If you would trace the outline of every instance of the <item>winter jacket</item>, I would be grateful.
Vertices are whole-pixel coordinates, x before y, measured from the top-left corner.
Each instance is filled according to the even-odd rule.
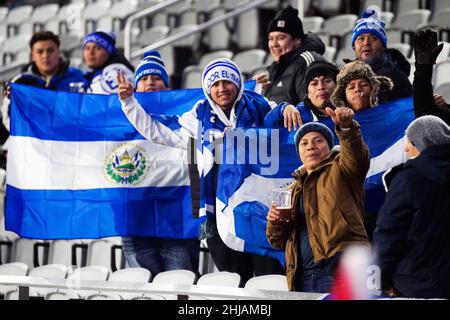
[[[363,141],[358,123],[354,121],[353,127],[346,131],[336,130],[338,136],[340,140],[341,152],[332,151],[318,167],[307,175],[306,170],[303,166],[293,174],[296,180],[292,188],[293,192],[292,199],[294,211],[293,218],[289,222],[273,223],[269,221],[267,225],[266,236],[273,247],[280,249],[285,249],[287,282],[290,290],[295,291],[295,278],[301,267],[298,262],[298,244],[299,232],[296,227],[298,202],[302,193],[309,240],[315,263],[331,258],[350,244],[355,243],[368,244],[367,235],[363,224],[364,186],[365,177],[368,171],[370,160],[368,147]]]
[[[425,115],[434,115],[441,118],[450,126],[450,106],[448,103],[446,107],[440,107],[435,104],[433,95],[432,78],[433,69],[433,65],[429,64],[416,64],[415,67],[416,67],[414,77],[413,86],[413,90],[414,108],[415,116],[418,117]]]
[[[268,68],[269,76],[272,86],[264,91],[263,95],[269,99],[278,103],[285,102],[296,105],[306,97],[306,91],[304,87],[304,83],[305,71],[312,62],[318,60],[325,60],[321,55],[325,52],[325,46],[318,36],[308,33],[305,37],[301,47],[280,57],[279,63],[273,62]]]
[[[70,91],[70,83],[78,82],[87,83],[81,70],[69,66],[69,62],[62,59],[60,59],[59,69],[57,74],[48,78],[43,77],[39,72],[35,64],[31,63],[24,67],[23,71],[12,79],[11,82],[20,84],[24,84],[56,91]],[[9,125],[10,119],[9,114],[10,100],[6,97],[3,102],[2,109],[3,124],[9,131]]]
[[[384,182],[388,189],[387,198],[379,214],[374,235],[374,242],[382,277],[382,285],[384,289],[393,287],[402,295],[407,297],[428,298],[450,298],[450,238],[448,234],[450,229],[450,144],[431,146],[426,149],[416,158],[394,168],[384,176]]]

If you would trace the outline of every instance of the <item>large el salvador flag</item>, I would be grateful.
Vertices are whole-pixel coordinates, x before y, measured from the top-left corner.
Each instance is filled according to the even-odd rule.
[[[272,190],[289,186],[294,181],[291,174],[301,163],[297,156],[293,140],[294,132],[289,133],[286,129],[265,129],[249,128],[245,130],[237,129],[226,134],[232,137],[225,138],[225,144],[218,182],[218,190],[216,202],[217,209],[216,214],[218,229],[221,237],[228,246],[236,250],[251,252],[276,258],[284,265],[284,252],[271,247],[265,235],[268,209],[272,198]],[[407,160],[403,149],[404,143],[405,129],[414,118],[412,98],[406,98],[356,113],[355,119],[360,123],[363,137],[370,149],[371,163],[366,179],[366,189],[365,210],[376,214],[384,202],[385,194],[381,179],[383,173],[390,168]],[[331,119],[327,119],[323,122],[335,133]],[[335,144],[340,143],[335,134]]]
[[[199,221],[192,217],[191,198],[188,175],[186,151],[148,142],[133,127],[123,113],[116,95],[111,96],[50,91],[22,85],[12,84],[11,107],[11,133],[8,153],[5,227],[23,237],[49,239],[93,238],[131,235],[182,238],[199,237]],[[148,111],[157,114],[167,115],[180,114],[190,109],[195,101],[203,97],[200,89],[135,95],[143,106],[156,106]],[[173,126],[179,125],[175,120]]]

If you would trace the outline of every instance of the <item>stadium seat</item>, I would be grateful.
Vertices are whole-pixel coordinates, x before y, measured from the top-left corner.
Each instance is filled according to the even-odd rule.
[[[434,0],[433,2],[432,9],[435,14],[444,10],[450,9],[450,2],[447,0]]]
[[[258,47],[259,35],[260,35],[259,24],[259,19],[258,10],[252,9],[238,16],[235,21],[235,25],[234,34],[236,38],[235,40],[237,47],[239,51],[252,49]]]
[[[395,19],[392,24],[392,28],[404,31],[413,31],[417,30],[417,27],[427,22],[431,14],[430,10],[424,9],[415,9],[417,10],[405,11],[401,11],[397,16],[396,14]]]
[[[194,272],[188,270],[178,269],[179,270],[174,270],[161,272],[155,275],[151,283],[154,284],[162,284],[183,285],[193,285],[195,281],[196,276]],[[164,297],[167,300],[175,300],[178,298],[174,295],[165,295],[161,294],[160,296]],[[150,295],[145,295],[148,296]]]
[[[439,86],[435,87],[435,93],[442,95],[447,102],[450,101],[450,82],[444,82],[446,83],[441,83]]]
[[[435,69],[434,88],[437,88],[443,84],[449,82],[450,68],[450,61],[446,61],[436,65]]]
[[[324,18],[319,16],[307,16],[302,19],[302,21],[304,32],[309,32],[316,33],[320,31],[324,22]]]
[[[110,9],[112,4],[110,0],[103,0],[101,1],[95,2],[87,5],[82,11],[82,25],[83,33],[86,34],[95,31],[97,28],[97,21],[101,18],[108,15]]]
[[[182,75],[182,83],[181,87],[184,89],[191,88],[201,88],[201,77],[203,69],[200,67],[196,65],[191,65],[184,68]]]
[[[147,46],[153,43],[163,39],[167,37],[171,29],[167,26],[156,26],[142,31],[137,40],[137,41],[142,47]]]
[[[327,46],[326,45],[325,53],[323,55],[324,59],[330,62],[333,62],[334,60],[335,54],[336,56],[336,51],[337,51],[335,47]]]
[[[26,275],[28,271],[28,267],[25,263],[17,262],[11,262],[13,263],[9,263],[1,265],[0,266],[0,275],[22,276]],[[1,285],[0,283],[0,296],[4,296],[5,293],[16,289],[16,286],[6,285]]]
[[[35,8],[31,16],[31,31],[33,32],[45,30],[44,29],[45,24],[55,19],[60,9],[59,5],[55,3],[51,3],[53,4],[48,4],[39,6]]]
[[[215,272],[202,275],[197,281],[196,285],[215,286],[235,287],[239,287],[240,282],[241,278],[239,274],[223,271]]]
[[[388,45],[388,49],[389,48],[395,49],[401,52],[406,59],[408,59],[410,55],[411,51],[411,47],[409,44],[403,43],[392,43],[391,41]]]
[[[29,20],[33,11],[33,7],[30,5],[24,5],[11,9],[8,13],[5,20],[7,28],[7,37],[22,33],[20,27],[21,25]]]
[[[278,275],[272,274],[274,275],[270,275],[256,276],[249,279],[246,283],[244,287],[246,289],[252,289],[269,290],[284,291],[288,291],[287,280],[286,276],[282,275]]]
[[[354,50],[350,47],[346,47],[348,48],[344,48],[338,51],[335,57],[335,64],[339,67],[343,66],[346,63],[342,60],[347,59],[354,60],[355,58],[355,54]]]
[[[72,3],[62,6],[59,10],[56,18],[46,23],[45,28],[47,30],[49,30],[59,35],[68,33],[72,34],[76,34],[80,37],[84,35],[84,29],[81,25],[81,19],[82,11],[84,7],[84,2],[79,2],[77,3]]]
[[[51,265],[46,265],[34,268],[29,272],[28,276],[33,277],[40,277],[52,279],[63,279],[67,276],[68,269],[66,266],[59,264],[49,264]],[[49,293],[53,292],[55,290],[51,288],[30,287],[29,295],[33,297],[43,297]],[[17,287],[16,289],[9,291],[5,293],[5,300],[18,300],[18,292]]]
[[[214,60],[219,58],[223,58],[232,59],[233,56],[233,52],[228,50],[220,50],[218,51],[214,51],[203,54],[200,58],[198,64],[201,69],[204,69],[208,63]]]
[[[229,30],[225,22],[222,22],[212,27],[205,31],[205,35],[202,40],[207,47],[211,51],[223,50],[227,50],[229,47],[231,35]],[[221,16],[227,12],[222,6],[213,10],[210,14],[210,19],[212,19]]]
[[[244,51],[238,53],[233,57],[233,61],[238,65],[241,71],[244,76],[248,77],[252,70],[259,66],[264,66],[265,56],[266,58],[266,52],[261,49],[252,49]]]
[[[41,240],[32,239],[24,238],[16,238],[13,243],[12,256],[11,261],[16,262],[20,262],[24,263],[28,265],[29,269],[31,269],[40,265],[46,264],[48,260],[48,243]]]
[[[79,286],[79,281],[106,281],[109,275],[109,271],[106,267],[102,266],[86,266],[74,270],[67,278],[73,285],[75,287]],[[67,289],[59,289],[55,292],[48,293],[45,297],[46,300],[59,300],[56,298],[69,299],[84,299],[89,296],[93,294],[93,290]]]

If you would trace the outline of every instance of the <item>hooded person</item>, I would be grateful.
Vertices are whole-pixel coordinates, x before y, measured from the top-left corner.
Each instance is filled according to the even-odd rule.
[[[344,65],[337,76],[337,86],[331,97],[331,102],[335,107],[342,106],[348,107],[352,109],[356,112],[369,108],[375,107],[385,101],[380,101],[380,97],[384,91],[393,89],[394,85],[390,78],[382,76],[378,76],[374,73],[369,65],[360,61],[355,61]]]
[[[387,193],[386,200],[379,213],[374,236],[375,251],[381,271],[382,287],[384,294],[391,296],[402,296],[414,298],[450,298],[450,239],[447,234],[450,227],[450,200],[449,196],[450,184],[450,127],[440,118],[427,114],[416,119],[406,129],[405,151],[410,159],[404,163],[393,168],[384,174],[383,179]]]
[[[263,93],[267,98],[276,102],[280,103],[285,101],[291,104],[296,105],[304,99],[306,92],[303,84],[306,70],[309,65],[317,60],[326,60],[321,56],[325,51],[325,46],[317,35],[310,33],[304,33],[302,23],[298,15],[298,10],[289,5],[278,13],[270,22],[267,30],[268,42],[268,46],[273,62],[268,68],[268,76],[263,74],[255,76],[256,81],[262,84],[264,88]]]
[[[127,266],[144,268],[150,271],[152,276],[161,272],[180,269],[190,270],[198,275],[200,244],[198,238],[186,238],[180,239],[164,237],[136,236],[129,236],[127,237],[122,237],[122,247]],[[169,89],[169,77],[160,53],[154,49],[145,53],[135,72],[134,85],[137,93],[148,92],[156,92]],[[182,165],[175,166],[179,171],[176,173],[186,179],[186,167]],[[161,172],[160,175],[168,175],[173,174],[164,169],[166,167],[160,167]],[[158,207],[161,203],[155,199],[154,206]],[[179,201],[179,207],[183,207],[182,198]],[[172,202],[178,202],[175,198]],[[164,207],[164,199],[162,204]]]
[[[332,108],[326,107],[327,113],[335,124],[335,130],[340,142],[340,150],[334,147],[334,136],[327,126],[319,122],[311,122],[301,125],[294,137],[297,154],[303,164],[293,174],[295,181],[291,187],[292,193],[292,209],[279,210],[273,202],[269,210],[266,236],[273,247],[285,250],[286,272],[289,290],[305,292],[330,292],[336,270],[342,253],[349,245],[356,244],[367,245],[368,241],[363,222],[364,188],[365,177],[368,171],[370,162],[369,151],[362,138],[359,124],[354,119],[354,111],[345,107]]]
[[[390,78],[394,84],[393,91],[381,91],[381,99],[386,102],[402,98],[408,97],[412,95],[412,88],[408,78],[410,70],[409,64],[405,57],[397,50],[388,48],[388,39],[385,27],[385,22],[380,19],[378,10],[370,7],[362,13],[360,20],[356,21],[353,29],[352,42],[352,48],[354,49],[356,60],[364,62],[370,65],[374,73],[379,76],[384,76]],[[343,62],[349,62],[347,59]]]
[[[242,284],[254,274],[284,273],[284,269],[276,259],[254,255],[229,249],[220,238],[217,228],[215,216],[215,201],[217,189],[218,165],[215,161],[215,152],[220,146],[226,128],[262,126],[265,116],[274,105],[262,96],[252,91],[244,90],[244,84],[242,75],[238,67],[233,61],[226,59],[217,59],[210,62],[205,68],[202,74],[202,88],[206,99],[198,101],[191,110],[180,116],[174,116],[179,125],[174,128],[172,117],[167,123],[165,119],[155,117],[146,113],[133,96],[133,85],[120,74],[118,78],[119,84],[118,94],[122,104],[122,110],[133,125],[145,138],[153,142],[179,148],[187,149],[191,138],[196,140],[197,149],[198,171],[200,186],[199,217],[207,217],[202,233],[206,238],[210,251],[215,263],[219,269],[240,274]]]
[[[85,77],[89,84],[88,91],[89,93],[112,94],[117,92],[118,83],[117,82],[117,74],[121,69],[127,78],[131,81],[134,75],[134,68],[130,63],[116,48],[116,38],[115,33],[99,30],[86,35],[83,40],[83,56],[85,64],[92,70],[85,73]]]

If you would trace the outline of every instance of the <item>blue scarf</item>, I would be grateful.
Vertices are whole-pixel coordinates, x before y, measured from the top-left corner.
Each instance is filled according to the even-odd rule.
[[[226,126],[214,112],[207,99],[197,107],[197,118],[199,125],[197,135],[197,146],[198,164],[200,175],[200,218],[207,216],[214,215],[215,211],[216,186],[214,176],[216,163],[214,162],[215,152],[213,145],[213,139],[210,139],[212,132],[223,133]],[[245,90],[242,97],[235,107],[236,117],[236,127],[246,127],[263,126],[265,115],[270,111],[270,107],[267,101],[260,95],[254,92]]]

